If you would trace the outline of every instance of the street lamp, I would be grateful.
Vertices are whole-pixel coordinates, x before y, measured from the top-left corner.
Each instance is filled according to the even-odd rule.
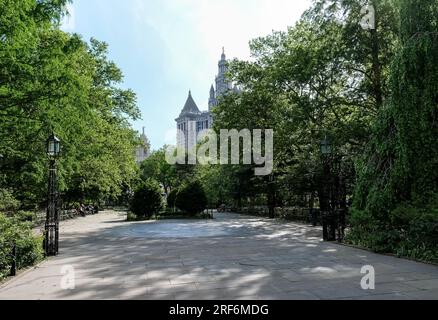
[[[274,219],[275,217],[275,207],[276,203],[275,186],[275,177],[273,172],[269,177],[268,190],[268,197],[269,217],[270,219]]]
[[[332,144],[330,140],[325,136],[324,140],[321,141],[321,146],[320,144],[321,152],[324,156],[332,155]]]
[[[320,146],[320,150],[323,157],[325,183],[324,188],[325,192],[324,193],[324,207],[320,209],[324,211],[330,211],[331,209],[330,201],[332,196],[332,162],[333,146],[331,140],[325,136],[325,138],[321,141]]]
[[[321,206],[323,225],[323,237],[325,241],[336,241],[336,219],[333,206],[332,199],[333,184],[332,179],[332,160],[333,146],[330,140],[326,137],[321,141],[320,146],[321,153],[324,158],[324,175],[325,179],[323,197],[324,197],[321,202],[322,208]]]
[[[52,134],[48,139],[46,144],[47,146],[47,155],[52,158],[55,158],[59,156],[60,150],[60,141],[56,136]]]
[[[53,134],[47,139],[46,146],[46,151],[50,162],[48,182],[48,203],[45,227],[45,238],[44,247],[46,256],[56,256],[59,251],[59,225],[58,208],[57,204],[58,200],[57,179],[56,174],[56,159],[60,153],[60,140]]]

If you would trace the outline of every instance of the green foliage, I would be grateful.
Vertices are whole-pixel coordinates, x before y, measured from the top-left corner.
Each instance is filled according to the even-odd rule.
[[[36,215],[34,212],[24,211],[19,211],[13,215],[13,218],[21,222],[26,222],[33,223],[35,219]]]
[[[134,214],[139,218],[150,218],[154,215],[159,213],[163,209],[164,205],[162,196],[162,192],[158,182],[152,180],[148,180],[140,185],[135,192],[133,198],[131,202],[130,211]]]
[[[43,239],[41,236],[35,236],[32,230],[31,224],[27,222],[23,222],[15,218],[9,218],[0,213],[0,279],[1,279],[9,275],[10,270],[12,263],[12,247],[14,243],[16,244],[17,256],[17,268],[20,269],[33,265],[43,258],[43,251],[42,247]]]
[[[176,201],[176,207],[185,213],[190,215],[194,215],[202,213],[207,207],[207,197],[202,185],[199,181],[195,180],[184,184],[179,190]]]
[[[107,58],[109,46],[92,38],[88,44],[75,34],[69,34],[59,30],[58,23],[61,17],[66,14],[64,4],[68,1],[34,0],[13,1],[0,0],[0,173],[0,182],[7,188],[13,190],[15,196],[27,208],[32,209],[45,203],[47,172],[47,160],[44,143],[52,131],[62,140],[62,154],[58,163],[60,190],[69,197],[68,201],[80,201],[87,195],[94,200],[120,196],[138,175],[134,152],[139,140],[129,123],[129,119],[138,119],[140,115],[137,107],[135,93],[120,88],[123,78],[121,70]]]
[[[141,218],[137,217],[138,216],[131,212],[128,212],[127,217],[127,221],[129,222],[133,222],[141,220]]]
[[[233,195],[230,193],[234,185],[231,180],[231,175],[229,171],[233,168],[228,166],[216,165],[211,165],[209,166],[202,166],[198,168],[196,174],[196,179],[201,182],[207,196],[207,200],[209,208],[219,208],[223,204],[231,204],[233,201]]]
[[[433,206],[429,205],[438,192],[438,147],[436,140],[438,133],[437,117],[438,112],[438,5],[435,1],[404,0],[400,2],[402,47],[393,62],[390,82],[392,95],[386,106],[381,111],[374,127],[372,138],[365,153],[358,164],[358,180],[355,196],[355,222],[352,232],[352,240],[383,251],[394,252],[416,257],[430,256],[436,259],[437,255],[436,226],[436,200]],[[373,235],[365,235],[366,230],[370,231],[372,226]]]
[[[166,156],[165,147],[155,152],[147,159],[141,164],[141,176],[143,180],[154,179],[162,184],[167,194],[170,189],[174,187],[177,180],[176,167],[168,164],[166,160]]]
[[[381,253],[393,253],[403,257],[408,257],[420,260],[438,262],[438,195],[435,195],[428,204],[422,203],[406,203],[400,204],[388,214],[386,220],[381,219],[377,220],[370,212],[354,209],[352,214],[351,221],[353,227],[348,234],[346,240],[350,243],[370,248]]]
[[[357,155],[361,153],[369,137],[372,123],[389,93],[387,84],[390,64],[397,47],[397,14],[392,1],[382,0],[374,1],[379,17],[376,31],[370,32],[360,27],[362,4],[357,1],[317,0],[296,25],[289,28],[287,32],[275,32],[269,36],[253,40],[249,45],[254,59],[250,62],[235,60],[230,64],[229,78],[242,88],[242,92],[229,94],[222,99],[215,110],[215,129],[273,129],[275,133],[274,168],[274,180],[267,189],[268,179],[257,179],[248,174],[252,168],[231,169],[227,171],[231,185],[228,191],[240,203],[248,198],[255,203],[261,195],[278,205],[282,204],[297,205],[296,199],[317,195],[323,204],[326,196],[322,187],[325,178],[319,143],[326,135],[330,137],[337,153],[345,156],[339,157],[342,166],[337,174],[343,178],[344,199],[351,194],[355,175],[353,164]]]
[[[11,213],[9,212],[14,212],[19,209],[20,203],[18,200],[14,198],[13,193],[8,190],[4,189],[0,189],[0,212],[6,212]]]

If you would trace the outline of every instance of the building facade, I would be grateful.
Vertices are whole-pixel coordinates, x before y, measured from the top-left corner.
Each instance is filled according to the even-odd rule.
[[[227,81],[226,76],[228,62],[227,62],[225,53],[223,49],[220,61],[218,63],[218,73],[215,79],[215,86],[211,85],[208,106],[208,111],[201,111],[194,100],[190,90],[188,97],[180,115],[176,120],[178,132],[178,146],[188,148],[189,140],[189,131],[194,132],[195,129],[197,134],[202,131],[212,128],[214,120],[212,110],[218,103],[218,99],[228,91],[230,90],[234,90],[231,82]]]
[[[136,151],[136,162],[139,164],[146,160],[150,155],[150,143],[145,133],[145,129],[143,126],[143,131],[141,135],[140,134],[140,138],[142,145],[137,148]]]

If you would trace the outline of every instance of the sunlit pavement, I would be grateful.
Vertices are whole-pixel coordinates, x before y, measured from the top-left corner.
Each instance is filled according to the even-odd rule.
[[[321,230],[302,225],[232,214],[217,214],[214,221],[167,221],[159,222],[125,223],[125,213],[109,211],[97,215],[61,223],[61,254],[31,270],[20,275],[0,287],[0,299],[162,299],[171,300],[240,299],[244,300],[263,299],[271,300],[346,299],[438,299],[438,267],[371,253],[321,241]],[[376,274],[376,290],[363,290],[361,286],[361,268],[366,265],[374,266]]]

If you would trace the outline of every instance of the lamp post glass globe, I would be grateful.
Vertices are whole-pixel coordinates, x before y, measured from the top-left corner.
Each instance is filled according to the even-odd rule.
[[[332,145],[330,141],[326,136],[321,142],[321,153],[324,155],[328,155],[332,154]]]
[[[59,155],[60,151],[60,141],[56,136],[52,135],[48,138],[47,143],[47,154],[52,157],[56,157]]]

